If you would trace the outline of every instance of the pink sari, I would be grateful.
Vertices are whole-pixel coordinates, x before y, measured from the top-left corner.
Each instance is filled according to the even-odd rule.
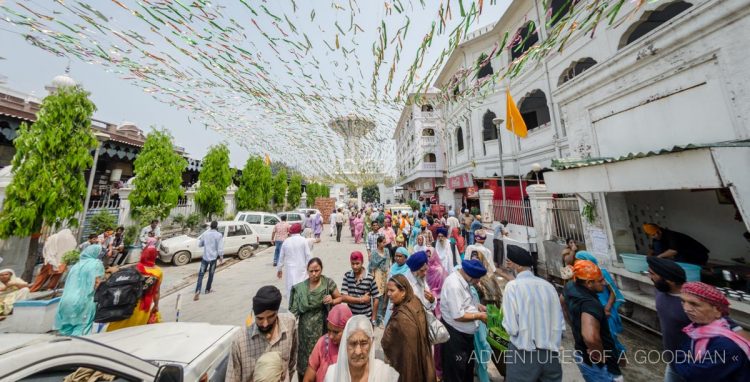
[[[364,227],[364,223],[362,218],[358,216],[358,217],[354,219],[354,231],[355,243],[359,244],[362,240],[363,233]]]
[[[447,276],[447,272],[443,267],[438,254],[434,247],[428,246],[425,252],[430,252],[428,260],[428,267],[426,277],[427,284],[429,287],[432,293],[436,298],[436,305],[434,311],[435,316],[439,319],[441,318],[440,305],[440,295],[444,281]],[[437,378],[442,378],[441,353],[441,346],[438,344],[434,346],[434,360]]]

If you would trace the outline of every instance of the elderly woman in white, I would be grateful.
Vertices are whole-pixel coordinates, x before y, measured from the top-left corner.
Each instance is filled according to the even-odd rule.
[[[380,382],[396,382],[399,378],[399,373],[384,362],[375,358],[375,348],[373,327],[368,318],[362,315],[354,315],[346,324],[339,347],[337,363],[330,365],[325,377],[325,382],[361,382],[365,381]]]

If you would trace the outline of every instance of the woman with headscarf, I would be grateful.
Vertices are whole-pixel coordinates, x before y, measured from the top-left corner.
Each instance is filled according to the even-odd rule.
[[[416,243],[413,247],[413,252],[417,252],[424,251],[428,248],[425,244],[425,237],[421,235],[418,235],[416,239]]]
[[[330,365],[335,364],[338,358],[339,345],[341,341],[342,334],[348,320],[352,317],[352,313],[347,304],[339,304],[334,306],[328,315],[327,324],[327,333],[319,338],[309,357],[307,369],[304,376],[303,382],[322,382]]]
[[[420,235],[420,231],[421,227],[420,225],[420,221],[415,219],[414,224],[412,225],[410,230],[408,243],[409,247],[410,248],[414,251],[419,251],[414,248],[417,244],[418,238]]]
[[[364,229],[364,222],[361,214],[358,214],[354,220],[353,219],[354,227],[354,233],[355,243],[359,245],[362,241]]]
[[[374,251],[371,251],[369,256],[368,271],[373,277],[378,289],[379,295],[379,300],[377,316],[379,321],[380,321],[384,318],[386,306],[385,301],[386,289],[386,285],[388,274],[390,267],[390,255],[388,250],[385,246],[385,238],[382,236],[378,236],[376,240],[376,247]]]
[[[391,267],[387,278],[389,279],[396,275],[403,275],[411,271],[406,263],[409,256],[409,252],[403,247],[398,247],[394,256],[394,262]],[[387,303],[387,307],[385,315],[385,323],[387,324],[391,316],[393,307],[392,302],[389,301],[386,296]]]
[[[128,327],[157,323],[161,322],[161,317],[159,311],[160,287],[163,277],[163,273],[160,267],[156,266],[157,251],[155,246],[148,246],[142,251],[140,260],[136,267],[138,271],[144,278],[145,282],[144,286],[145,290],[142,296],[138,302],[131,316],[127,319],[109,323],[106,330],[108,332]]]
[[[355,237],[355,226],[354,221],[357,215],[356,210],[352,208],[350,211],[349,218],[349,222],[350,230],[352,237]]]
[[[450,228],[450,242],[455,245],[461,260],[463,260],[465,255],[465,251],[466,247],[464,239],[460,233],[457,227],[453,227],[455,228]]]
[[[28,283],[15,275],[15,273],[12,269],[9,268],[0,270],[0,321],[12,313],[14,303],[27,298],[30,292]]]
[[[439,320],[441,319],[440,302],[440,297],[444,281],[448,275],[447,271],[443,267],[439,257],[434,248],[428,247],[426,251],[425,251],[428,256],[428,266],[426,278],[427,284],[436,300],[435,303],[434,315]],[[437,377],[442,379],[441,354],[441,345],[437,343],[434,347],[434,361]]]
[[[598,260],[593,255],[586,251],[578,251],[575,256],[575,260],[586,260],[590,261],[599,267],[602,273],[607,285],[602,292],[597,293],[597,297],[604,308],[610,330],[615,343],[616,350],[623,354],[626,350],[623,344],[618,339],[618,335],[624,330],[618,309],[621,304],[625,302],[624,297],[615,283],[612,277],[606,269],[598,264]]]
[[[104,265],[98,258],[102,248],[100,244],[94,244],[85,248],[81,254],[78,262],[70,269],[56,315],[56,327],[61,335],[78,336],[89,334],[92,330],[96,307],[94,300],[95,291],[104,276]]]
[[[321,260],[317,257],[310,260],[307,265],[308,279],[297,284],[292,288],[289,300],[289,311],[298,318],[298,349],[297,364],[298,380],[302,380],[308,366],[307,364],[311,353],[321,335],[325,334],[327,330],[327,316],[330,309],[341,296],[335,282],[322,274],[323,268]]]
[[[355,315],[347,323],[340,343],[337,362],[329,367],[324,382],[357,382],[361,381],[376,382],[396,382],[399,378],[398,372],[390,366],[375,357],[374,331],[368,317],[361,315]]]
[[[428,324],[424,308],[420,300],[415,296],[410,283],[402,273],[391,277],[387,286],[389,299],[393,302],[393,311],[392,316],[384,331],[381,343],[387,361],[399,374],[399,381],[436,381],[434,362],[432,355]]]

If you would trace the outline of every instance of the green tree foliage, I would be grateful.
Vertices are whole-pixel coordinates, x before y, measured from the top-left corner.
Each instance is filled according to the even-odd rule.
[[[365,203],[371,203],[380,201],[380,195],[378,186],[376,184],[372,184],[363,187],[362,198]]]
[[[13,179],[7,189],[3,209],[0,213],[0,237],[27,236],[39,231],[44,223],[51,225],[67,220],[73,226],[79,224],[74,215],[83,210],[87,187],[84,171],[93,165],[92,150],[97,146],[97,141],[91,129],[91,117],[96,108],[88,98],[88,93],[79,87],[61,87],[44,99],[34,124],[21,123],[17,137],[14,141],[16,152],[12,162]],[[36,260],[37,240],[31,240],[23,278],[29,280]]]
[[[187,162],[184,158],[174,151],[172,137],[166,130],[154,130],[148,134],[142,150],[137,157],[134,163],[134,170],[136,177],[134,181],[135,188],[129,198],[136,216],[144,209],[138,207],[151,207],[158,208],[157,215],[162,221],[176,205],[183,192],[181,185],[183,172],[187,166]]]
[[[326,185],[322,185],[322,191],[321,196],[326,197],[326,198],[330,197],[330,188]]]
[[[224,199],[227,187],[231,184],[234,171],[230,167],[229,150],[226,145],[222,144],[210,147],[202,162],[202,167],[199,176],[200,184],[195,195],[195,201],[199,211],[210,219],[215,215],[223,214],[225,207],[225,203]]]
[[[107,229],[115,229],[117,225],[117,218],[111,213],[107,210],[101,210],[92,216],[90,220],[91,233],[101,234]]]
[[[319,188],[317,183],[308,183],[305,188],[305,191],[307,199],[307,203],[308,207],[314,205],[315,201],[315,199],[319,196]]]
[[[274,178],[273,183],[273,196],[275,208],[278,210],[283,210],[284,208],[285,197],[287,188],[287,174],[286,170],[281,168]]]
[[[298,207],[300,202],[301,196],[301,189],[302,177],[299,175],[293,175],[291,178],[287,198],[287,202],[290,208],[293,209]]]
[[[237,206],[239,210],[263,210],[267,209],[271,196],[273,180],[270,167],[264,164],[262,158],[256,156],[248,159],[243,169],[239,187],[236,196]]]

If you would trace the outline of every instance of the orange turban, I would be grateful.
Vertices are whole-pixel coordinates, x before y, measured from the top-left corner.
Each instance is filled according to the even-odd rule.
[[[598,280],[602,279],[603,275],[600,269],[597,265],[590,261],[586,260],[576,260],[573,266],[573,274],[575,279],[588,280]]]
[[[660,228],[658,225],[648,223],[644,223],[642,227],[644,232],[648,235],[655,235]]]

